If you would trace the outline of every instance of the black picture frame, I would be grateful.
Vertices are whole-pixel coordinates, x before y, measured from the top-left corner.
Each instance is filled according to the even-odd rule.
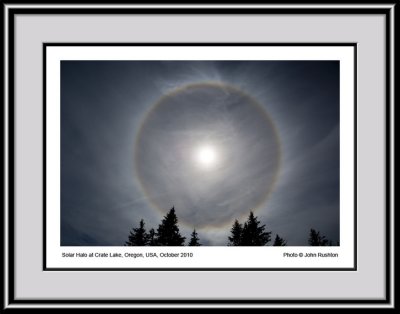
[[[389,306],[393,305],[394,285],[395,281],[393,272],[394,260],[392,249],[394,238],[394,231],[392,217],[392,168],[392,123],[391,108],[393,104],[392,96],[395,90],[395,83],[393,72],[398,66],[394,69],[391,61],[394,56],[394,43],[391,37],[398,38],[393,33],[392,21],[397,18],[397,11],[392,7],[383,8],[375,7],[340,6],[340,2],[336,3],[337,7],[330,6],[314,8],[307,6],[301,6],[297,8],[283,6],[266,8],[234,8],[214,7],[200,8],[192,7],[178,8],[173,6],[164,8],[151,7],[139,8],[114,8],[72,7],[49,7],[34,6],[29,8],[14,6],[7,9],[7,5],[14,5],[12,1],[1,6],[7,22],[6,33],[2,35],[8,57],[7,62],[8,70],[6,74],[7,90],[3,87],[3,92],[8,94],[8,98],[5,104],[7,108],[8,132],[7,143],[8,176],[6,178],[8,204],[6,208],[7,218],[5,222],[7,226],[6,242],[4,249],[7,267],[4,272],[9,276],[4,282],[4,287],[7,292],[3,301],[6,308],[15,307],[32,307],[36,306],[51,307],[64,305],[87,306],[113,306],[117,305],[136,306],[158,306],[165,305],[181,307],[190,306],[233,306],[238,305],[277,306],[308,306],[312,307],[337,306],[348,307]],[[381,299],[343,299],[339,300],[331,299],[289,299],[285,300],[257,299],[228,299],[212,300],[190,299],[119,300],[111,299],[81,299],[77,300],[51,299],[41,300],[29,299],[18,299],[15,295],[15,232],[14,228],[15,220],[15,160],[17,152],[15,148],[15,83],[15,19],[17,15],[32,14],[36,15],[79,14],[154,14],[158,15],[169,14],[278,14],[379,14],[384,16],[386,33],[385,38],[386,63],[385,76],[386,80],[385,91],[386,96],[385,137],[385,181],[386,185],[385,194],[386,203],[385,208],[386,215],[385,228],[386,263],[385,272],[385,297]],[[287,45],[293,45],[293,43],[279,43],[280,46]],[[47,112],[43,111],[43,118],[45,122]],[[390,1],[386,4],[397,4],[397,1]],[[46,161],[44,153],[43,164],[45,170]],[[43,198],[45,199],[46,188],[43,188]],[[43,95],[47,92],[43,83]],[[43,133],[45,137],[46,132],[44,123]],[[354,1],[360,5],[366,2]],[[44,213],[43,220],[44,227],[46,222]],[[45,234],[42,241],[45,248]],[[43,271],[49,271],[44,264]],[[43,249],[43,255],[44,261],[46,253]],[[63,269],[51,269],[59,272]],[[43,45],[44,50],[49,43]],[[44,144],[43,153],[47,149]],[[356,267],[348,270],[355,271]],[[355,164],[358,156],[355,155]],[[45,60],[45,52],[42,59]],[[95,45],[100,43],[90,43]],[[113,43],[109,45],[119,45]],[[162,271],[166,269],[156,269]],[[290,269],[296,271],[300,269]],[[97,269],[101,271],[106,269]]]

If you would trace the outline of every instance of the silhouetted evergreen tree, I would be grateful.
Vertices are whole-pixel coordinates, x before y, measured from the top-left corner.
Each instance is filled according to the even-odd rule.
[[[243,227],[241,239],[241,244],[239,245],[246,246],[263,246],[267,244],[270,240],[271,236],[271,232],[265,232],[265,225],[260,225],[260,221],[254,215],[252,211],[251,211],[249,216]]]
[[[149,230],[148,237],[148,245],[151,246],[157,246],[157,237],[155,232],[153,228]]]
[[[320,232],[315,230],[311,228],[309,237],[308,242],[310,246],[327,246],[329,242],[325,237],[325,236],[320,235]]]
[[[189,243],[188,246],[201,246],[201,244],[200,244],[198,235],[195,229],[194,229],[191,235],[191,238]]]
[[[239,223],[236,219],[231,229],[231,236],[228,237],[229,240],[228,245],[231,246],[240,246],[241,244],[241,239],[243,228],[242,224]]]
[[[280,237],[279,236],[278,234],[277,234],[274,241],[273,246],[286,246],[287,242],[287,241]]]
[[[127,242],[126,241],[126,246],[143,246],[147,245],[148,241],[148,236],[145,229],[145,224],[143,219],[142,219],[139,224],[139,228],[135,228],[131,231]]]
[[[178,224],[178,219],[175,213],[174,206],[167,214],[162,221],[157,230],[157,245],[164,246],[183,246],[184,244],[185,238],[180,235]]]

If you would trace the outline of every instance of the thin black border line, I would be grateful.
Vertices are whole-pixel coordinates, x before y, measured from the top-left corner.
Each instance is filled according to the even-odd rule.
[[[128,0],[120,0],[115,4],[102,0],[97,1],[93,0],[77,1],[68,1],[56,2],[48,0],[43,0],[39,3],[34,4],[58,6],[59,5],[72,5],[81,6],[85,5],[87,6],[91,5],[126,6],[137,6],[141,7],[146,6],[174,5],[185,6],[197,5],[210,6],[216,6],[214,5],[222,6],[237,5],[258,6],[263,5],[267,6],[278,5],[282,6],[305,5],[303,6],[314,5],[320,7],[326,5],[334,5],[347,7],[352,6],[375,5],[375,7],[392,4],[395,2],[385,0],[381,2],[374,0],[353,0],[352,2],[344,1],[339,1],[324,3],[319,0],[307,0],[306,2],[298,0],[289,0],[291,1],[284,0],[279,2],[260,0],[252,0],[248,4],[241,1],[237,1],[235,0],[227,2],[221,1],[214,2],[210,1],[199,2],[175,1],[167,3],[156,1],[136,2],[134,3]],[[27,4],[27,1],[9,0],[6,4]]]
[[[353,59],[354,65],[353,63],[354,69],[353,68],[354,82],[354,113],[354,169],[354,188],[353,186],[354,192],[354,226],[354,262],[355,270],[359,269],[358,268],[357,260],[358,258],[358,229],[357,231],[358,221],[357,219],[358,215],[358,209],[357,198],[358,192],[357,185],[358,181],[357,174],[358,173],[357,168],[357,155],[358,145],[357,136],[358,132],[357,117],[358,95],[358,78],[357,74],[358,68],[358,46],[357,42],[354,46],[353,51],[354,55]]]
[[[386,54],[385,55],[386,60],[385,65],[386,69],[385,70],[386,87],[385,108],[386,113],[385,116],[386,128],[385,133],[386,137],[385,148],[385,154],[386,172],[385,176],[386,204],[385,220],[386,228],[386,245],[385,250],[387,256],[385,266],[385,273],[387,278],[390,278],[390,268],[391,264],[390,257],[391,241],[390,236],[391,232],[390,215],[391,217],[390,209],[391,195],[390,186],[391,150],[390,146],[391,144],[391,137],[390,132],[391,126],[390,113],[391,109],[390,105],[391,95],[391,72],[390,68],[391,58],[390,42],[391,38],[391,16],[390,11],[386,16],[385,22],[386,20],[385,28],[386,32],[385,41]],[[390,280],[386,280],[386,296],[389,301],[391,300],[391,284]]]
[[[3,156],[3,165],[2,169],[3,177],[3,184],[4,184],[2,197],[3,195],[3,206],[6,204],[7,170],[6,152],[7,150],[7,136],[6,138],[7,130],[6,123],[8,118],[7,115],[7,105],[8,104],[4,103],[6,92],[6,63],[4,59],[0,66],[2,75],[1,80],[2,84],[1,94],[3,102],[2,115],[2,121],[4,124],[2,128],[3,132],[2,140]],[[3,238],[1,242],[1,248],[5,257],[6,254],[6,249],[7,245],[5,241],[7,236],[6,231],[6,221],[7,211],[4,206],[1,218],[2,218],[2,227],[5,229],[2,232]],[[1,33],[1,41],[3,44],[3,50],[5,50],[5,32],[4,29]],[[7,275],[5,266],[2,273],[4,282],[6,282]],[[4,19],[5,14],[5,10],[4,6],[1,6],[0,13]],[[4,300],[7,294],[4,290],[2,297]],[[4,51],[4,55],[7,53]]]
[[[102,0],[97,1],[93,0],[77,1],[62,1],[58,2],[47,0],[43,0],[38,3],[35,4],[55,6],[60,5],[72,5],[81,6],[85,5],[88,6],[105,5],[109,7],[106,8],[111,8],[110,6],[135,6],[139,8],[144,6],[153,7],[164,5],[177,6],[186,6],[186,7],[194,5],[203,6],[230,6],[234,5],[251,6],[272,6],[276,5],[285,6],[302,5],[306,6],[313,5],[321,7],[323,6],[332,5],[348,7],[353,6],[373,5],[376,7],[393,4],[395,2],[385,0],[381,2],[374,0],[352,0],[352,2],[344,1],[339,1],[324,3],[319,0],[307,0],[306,2],[298,0],[289,0],[291,1],[284,0],[279,2],[260,0],[252,0],[248,3],[244,3],[243,1],[237,1],[235,0],[227,2],[221,1],[214,2],[210,1],[199,2],[175,1],[167,3],[156,1],[136,2],[134,3],[128,0],[120,0],[115,4]],[[25,1],[9,0],[7,4],[19,5],[24,4],[30,4]],[[305,8],[309,10],[309,7]]]
[[[87,305],[96,304],[115,304],[124,305],[122,304],[148,305],[149,303],[158,304],[196,304],[200,303],[204,305],[211,304],[256,304],[333,304],[350,304],[354,305],[369,304],[385,304],[389,303],[385,299],[379,300],[369,300],[359,299],[349,300],[345,299],[341,300],[333,299],[332,300],[326,299],[320,299],[316,300],[312,299],[297,299],[283,300],[241,299],[222,299],[218,300],[208,299],[160,299],[145,301],[147,300],[139,300],[131,299],[133,300],[123,299],[119,300],[111,299],[78,299],[71,301],[70,300],[56,299],[43,300],[33,299],[14,300],[13,304],[40,304],[44,303],[49,304],[83,304]]]
[[[32,11],[28,9],[25,13],[18,9],[8,9],[8,39],[9,63],[8,68],[9,94],[8,96],[9,118],[9,201],[8,212],[9,210],[9,230],[8,234],[9,252],[9,272],[10,272],[8,284],[9,292],[9,300],[8,304],[15,303],[38,303],[56,301],[62,303],[88,303],[84,300],[67,301],[69,300],[46,300],[42,301],[34,300],[25,302],[22,300],[15,300],[14,295],[14,281],[15,277],[14,270],[14,218],[13,214],[14,204],[14,175],[15,171],[14,156],[14,113],[13,109],[14,99],[14,29],[14,14],[32,14]],[[284,300],[275,303],[284,304],[296,303],[301,304],[305,303],[310,304],[314,303],[341,304],[366,304],[389,303],[391,297],[387,295],[385,300],[354,300],[359,302],[353,302],[353,300],[312,300],[303,302],[300,300]],[[349,11],[349,14],[375,14],[384,13],[387,19],[390,14],[391,8],[385,9],[367,8],[369,9],[350,9],[337,9],[335,13],[345,14]],[[284,14],[323,14],[326,12],[319,12],[310,8],[302,10],[298,9],[282,9]],[[386,260],[388,265],[386,275],[386,283],[390,289],[390,277],[391,253],[390,249],[386,251]],[[389,110],[386,115],[387,131],[387,136],[390,135],[390,103],[390,96],[386,95],[389,100],[386,105]],[[390,219],[390,200],[387,199],[386,210],[387,217],[386,222],[388,231]],[[390,38],[386,42],[385,48],[388,55],[391,55],[391,43]],[[386,179],[390,174],[391,166],[389,162],[387,165]],[[390,145],[386,147],[387,159],[390,160]],[[386,233],[386,243],[390,243],[390,232]],[[155,300],[148,300],[152,303],[169,303],[166,300],[158,302]],[[326,7],[327,14],[333,14],[333,9]],[[386,74],[390,69],[390,60],[386,65]],[[207,304],[202,300],[193,300],[193,303],[200,303]],[[387,22],[386,29],[386,33],[390,32],[390,26]],[[185,303],[185,300],[177,300],[172,303]],[[138,304],[149,304],[149,302],[139,301]],[[108,14],[120,14],[121,12],[108,12]],[[266,13],[265,11],[257,10],[259,14]],[[216,303],[223,304],[224,300],[216,301]],[[51,12],[40,12],[36,11],[36,13],[46,14]],[[275,14],[278,12],[271,9],[271,14]],[[390,178],[386,180],[389,186],[391,183]],[[127,303],[136,303],[133,299]],[[232,300],[226,300],[226,302],[232,304]],[[94,303],[99,303],[99,300],[93,300]],[[265,304],[274,302],[262,301]],[[389,82],[393,83],[389,74]],[[258,303],[253,300],[248,303]],[[90,10],[83,13],[90,14]],[[104,9],[111,11],[109,7]],[[121,14],[127,14],[126,10]],[[137,13],[143,14],[143,10]],[[248,11],[242,13],[250,14]],[[121,301],[117,301],[114,303],[121,303]],[[387,88],[391,92],[391,87]],[[390,196],[390,191],[386,193]],[[213,300],[210,304],[215,304]],[[386,4],[394,4],[392,2]],[[243,303],[247,303],[245,299]],[[167,12],[172,14],[172,11]]]
[[[15,278],[14,253],[15,255],[14,246],[14,242],[15,232],[14,228],[15,224],[14,210],[15,206],[15,169],[15,147],[14,143],[15,135],[15,121],[14,102],[15,104],[14,95],[14,73],[15,69],[14,54],[14,15],[9,12],[8,15],[8,87],[8,97],[9,139],[9,153],[8,163],[9,178],[8,176],[9,184],[9,191],[8,200],[9,204],[8,213],[9,222],[8,229],[8,248],[9,252],[8,261],[8,282],[9,286],[8,297],[8,303],[11,304],[11,300],[15,302]]]
[[[47,184],[47,136],[46,138],[47,130],[47,96],[46,92],[47,78],[47,52],[46,45],[42,45],[42,53],[43,57],[42,61],[43,71],[43,84],[42,88],[43,108],[43,139],[42,137],[43,149],[42,153],[43,155],[43,188],[42,195],[43,201],[42,199],[43,205],[43,245],[43,270],[46,270],[46,261],[47,247],[46,243],[47,235],[47,200],[46,196]]]
[[[197,14],[201,15],[205,14],[216,15],[223,15],[225,14],[234,15],[253,14],[251,15],[270,14],[330,14],[386,14],[389,8],[378,8],[374,7],[366,8],[311,8],[307,7],[301,8],[276,8],[272,7],[268,8],[215,8],[179,8],[175,7],[167,8],[142,8],[138,7],[134,8],[65,8],[20,8],[14,7],[9,9],[10,12],[16,12],[13,14],[75,14],[79,15],[90,14],[102,14],[106,15],[113,14],[153,14],[157,15],[178,14]]]
[[[46,121],[45,117],[46,107],[46,87],[47,83],[46,78],[46,51],[47,47],[83,47],[94,47],[113,46],[117,47],[156,46],[154,47],[167,46],[221,46],[228,47],[243,46],[260,47],[269,46],[312,47],[328,46],[333,47],[340,46],[353,47],[354,77],[353,86],[354,94],[353,100],[354,112],[354,170],[354,193],[357,194],[357,161],[356,157],[357,127],[356,113],[357,99],[357,79],[356,75],[357,69],[357,43],[323,43],[322,45],[318,43],[239,43],[175,43],[133,43],[70,43],[60,43],[43,43],[43,87],[44,111],[43,124],[44,128],[43,137],[43,142],[46,143],[46,136],[45,127]],[[335,268],[282,268],[276,267],[260,268],[250,268],[246,267],[240,268],[204,268],[200,267],[182,268],[177,267],[169,268],[146,268],[142,267],[138,268],[131,268],[127,267],[121,268],[79,268],[47,267],[46,254],[46,211],[47,205],[44,205],[43,218],[43,271],[156,271],[172,271],[170,272],[192,271],[285,271],[357,271],[357,222],[356,218],[357,204],[357,200],[354,196],[354,211],[353,216],[354,220],[353,233],[354,238],[353,249],[353,267]],[[43,191],[44,195],[44,203],[46,203],[46,194],[47,186],[46,179],[44,179]],[[44,150],[43,154],[46,154],[46,150]],[[46,167],[46,163],[42,166]]]
[[[266,43],[258,42],[248,42],[250,43],[242,42],[238,43],[230,42],[217,43],[211,42],[190,42],[186,43],[168,42],[151,43],[141,42],[130,43],[126,42],[105,42],[107,43],[97,42],[83,43],[79,42],[75,43],[67,42],[45,42],[42,44],[46,47],[61,46],[67,46],[80,47],[85,46],[90,47],[97,46],[95,47],[112,46],[124,47],[129,46],[129,47],[140,46],[285,46],[295,46],[299,47],[303,46],[307,47],[312,46],[312,47],[321,46],[345,46],[352,47],[356,46],[356,43],[350,42],[342,42],[338,43],[334,42],[314,43],[308,43],[296,42],[290,43],[270,42]]]

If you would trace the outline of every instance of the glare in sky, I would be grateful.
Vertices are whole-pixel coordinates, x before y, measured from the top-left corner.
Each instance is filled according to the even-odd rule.
[[[195,153],[195,159],[197,163],[200,167],[205,169],[209,169],[216,165],[218,160],[217,152],[216,151],[214,147],[209,145],[205,145],[198,147]]]

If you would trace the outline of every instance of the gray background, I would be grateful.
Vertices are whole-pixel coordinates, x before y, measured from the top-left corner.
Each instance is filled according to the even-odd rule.
[[[193,298],[220,299],[254,298],[269,299],[332,299],[380,299],[384,297],[385,248],[384,243],[384,127],[385,99],[384,16],[374,15],[312,16],[259,15],[249,16],[243,15],[138,16],[130,15],[112,16],[22,15],[16,17],[15,32],[16,87],[15,96],[16,183],[15,230],[16,235],[15,262],[16,274],[15,293],[16,299],[75,299],[96,298],[134,299]],[[358,79],[358,271],[328,272],[160,272],[42,272],[42,213],[43,209],[42,188],[42,125],[43,96],[42,91],[42,42],[166,42],[343,42],[358,43]]]

